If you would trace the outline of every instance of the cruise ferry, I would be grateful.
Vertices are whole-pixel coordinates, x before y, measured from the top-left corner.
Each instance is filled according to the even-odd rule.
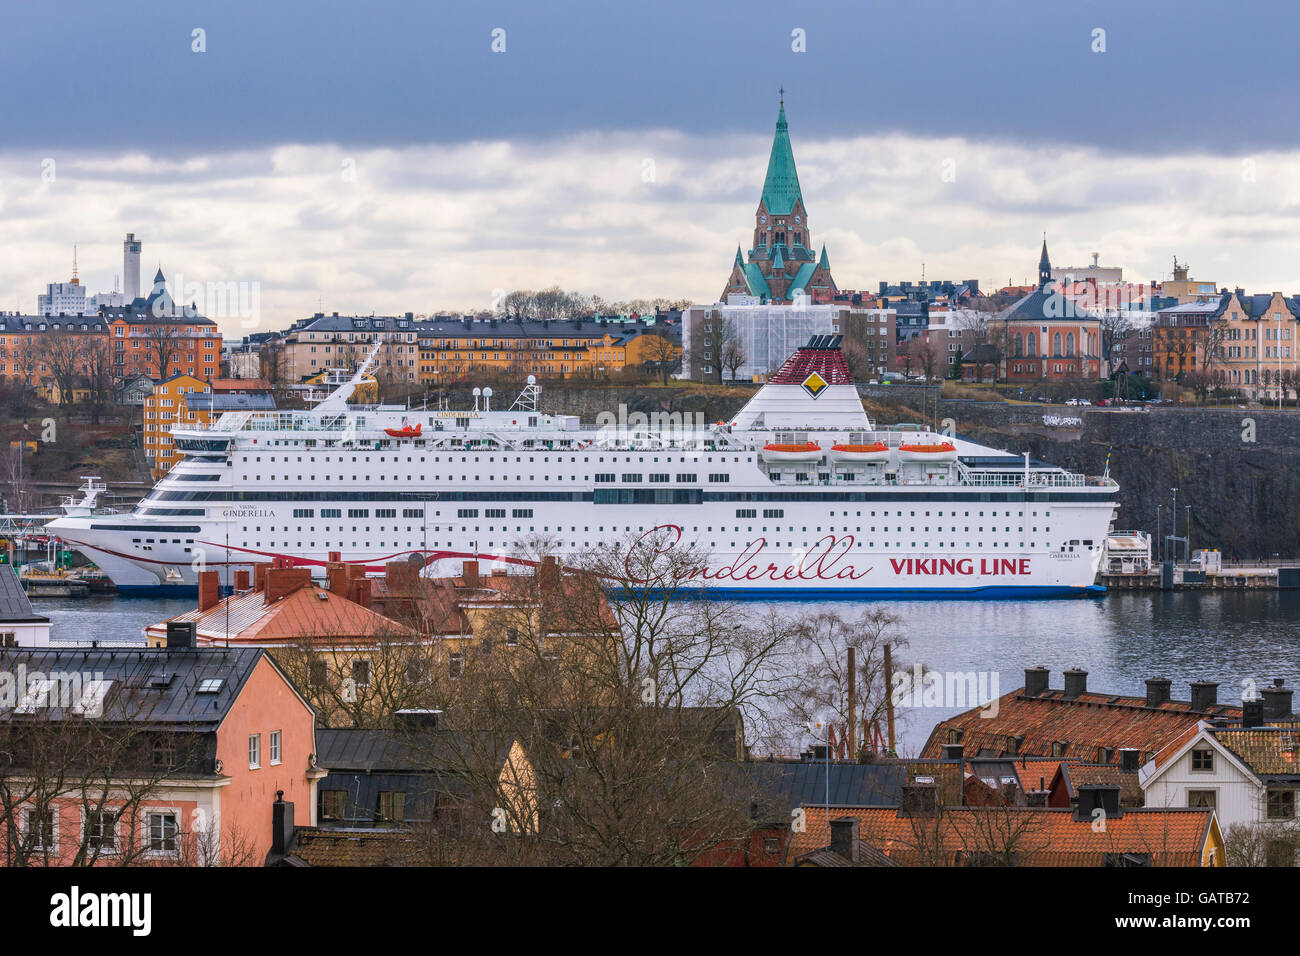
[[[540,542],[564,563],[603,547],[691,548],[701,556],[689,576],[711,595],[764,598],[1084,595],[1097,592],[1096,577],[1116,509],[1117,484],[1107,476],[1089,477],[917,425],[878,428],[868,419],[836,336],[826,334],[798,349],[729,422],[628,421],[585,425],[575,416],[544,413],[533,378],[509,409],[493,409],[490,389],[476,390],[474,409],[418,409],[347,402],[376,353],[311,410],[230,411],[211,424],[173,427],[174,442],[184,455],[129,515],[66,514],[48,527],[102,568],[123,593],[193,590],[198,569],[218,569],[228,587],[235,569],[279,558],[323,573],[332,553],[376,571],[393,560],[419,560],[430,574],[455,573],[465,559],[526,565]]]

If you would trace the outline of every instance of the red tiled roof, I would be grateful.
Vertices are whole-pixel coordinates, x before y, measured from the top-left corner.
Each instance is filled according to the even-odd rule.
[[[1214,814],[1208,809],[1135,809],[1107,819],[1104,830],[1094,830],[1092,820],[1075,821],[1070,809],[1015,807],[956,807],[944,809],[937,818],[900,817],[896,808],[845,808],[831,806],[829,818],[857,817],[860,839],[903,865],[954,865],[971,862],[973,855],[1014,852],[1017,866],[1102,866],[1108,853],[1149,853],[1154,866],[1200,866]],[[792,860],[828,845],[827,808],[817,805],[803,806],[805,831],[793,833],[786,858]]]
[[[1300,776],[1300,731],[1289,727],[1239,728],[1211,729],[1210,732],[1216,740],[1237,757],[1255,774],[1263,776]]]
[[[327,643],[409,636],[415,634],[411,629],[316,585],[305,585],[267,605],[264,591],[250,590],[234,594],[205,611],[194,610],[170,619],[177,622],[196,621],[198,643],[242,645],[281,644],[310,640]],[[149,635],[160,637],[165,634],[167,620],[147,628]]]
[[[1017,760],[1014,765],[1021,782],[1021,789],[1027,791],[1049,790],[1062,761],[1058,760]]]
[[[1145,756],[1155,753],[1207,717],[1241,718],[1241,707],[1217,704],[1204,713],[1193,711],[1187,701],[1166,701],[1153,708],[1146,705],[1145,697],[1128,697],[1089,692],[1072,699],[1063,698],[1063,691],[1051,689],[1036,697],[1025,697],[1023,688],[1000,697],[997,708],[976,708],[936,724],[922,752],[922,757],[939,757],[950,731],[958,730],[967,757],[1009,754],[1008,737],[1022,738],[1013,755],[1047,757],[1059,741],[1065,745],[1059,757],[1094,762],[1099,748],[1112,748],[1111,762],[1118,762],[1120,749],[1139,749]]]

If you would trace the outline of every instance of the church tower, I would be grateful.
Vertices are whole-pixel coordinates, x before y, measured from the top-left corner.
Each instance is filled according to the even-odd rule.
[[[825,246],[819,258],[814,252],[788,130],[782,95],[773,142],[762,192],[755,216],[755,224],[747,262],[738,248],[731,274],[722,293],[723,302],[731,294],[756,296],[769,303],[788,304],[801,292],[811,297],[817,292],[835,292],[837,288],[831,276]]]

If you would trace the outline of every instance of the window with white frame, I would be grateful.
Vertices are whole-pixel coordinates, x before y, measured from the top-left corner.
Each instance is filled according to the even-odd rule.
[[[115,811],[100,810],[88,812],[85,819],[85,845],[88,850],[104,852],[114,852],[116,848],[116,835],[117,815]]]
[[[260,734],[254,734],[249,736],[248,743],[249,769],[256,769],[260,768]]]
[[[178,850],[177,837],[178,833],[177,814],[172,811],[153,811],[148,814],[148,847],[151,852],[164,853],[174,853]]]
[[[23,830],[28,851],[49,851],[57,848],[56,817],[53,808],[38,809],[32,808],[23,811]]]
[[[277,765],[281,763],[281,731],[277,730],[270,733],[270,764]]]

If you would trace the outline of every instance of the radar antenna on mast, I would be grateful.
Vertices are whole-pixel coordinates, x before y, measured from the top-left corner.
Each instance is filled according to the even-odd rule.
[[[538,408],[538,400],[540,396],[541,388],[536,383],[535,375],[529,375],[525,386],[510,408],[511,411],[518,410],[523,410],[536,412]]]

